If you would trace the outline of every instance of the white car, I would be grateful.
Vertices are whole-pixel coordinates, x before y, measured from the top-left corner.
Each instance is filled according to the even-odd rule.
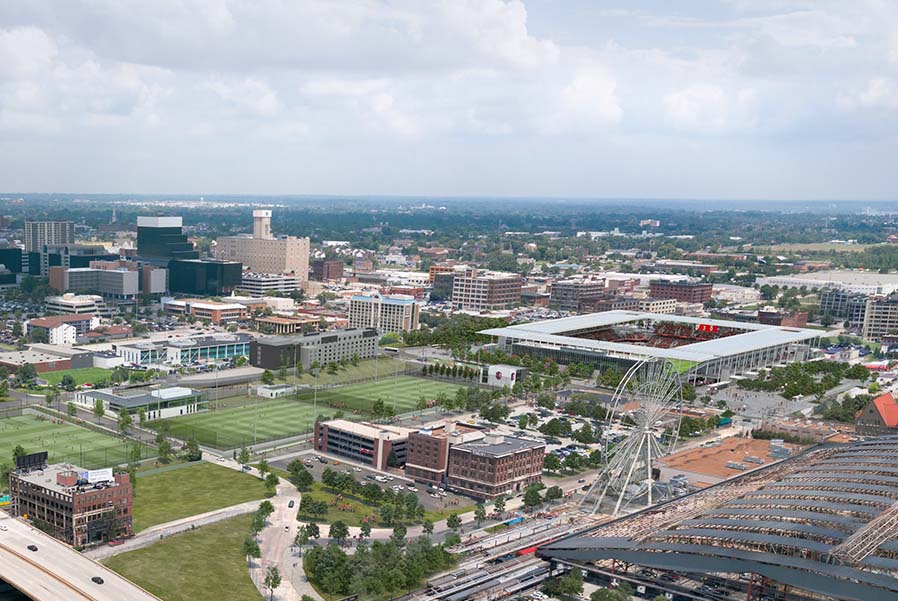
[[[438,499],[441,497],[438,494],[434,493],[430,493],[430,496],[433,498]]]
[[[362,468],[358,467],[352,467],[353,471],[358,472],[362,472]]]
[[[416,487],[409,485],[408,487],[407,485],[407,490],[408,490],[412,492],[418,492],[418,490]]]
[[[8,527],[4,524],[0,524],[0,531],[7,531],[8,529]]]
[[[385,478],[389,481],[393,481],[394,479],[394,477],[390,475],[386,475]]]

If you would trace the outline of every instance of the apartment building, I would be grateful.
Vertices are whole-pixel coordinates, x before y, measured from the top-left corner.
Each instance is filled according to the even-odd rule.
[[[886,335],[898,333],[898,293],[894,293],[888,296],[873,296],[868,299],[862,329],[862,337],[866,340],[878,342]]]
[[[673,299],[679,302],[686,303],[706,303],[711,300],[713,291],[713,283],[697,282],[685,280],[676,281],[658,280],[652,280],[649,284],[649,295],[654,298],[659,299]]]
[[[471,270],[466,273],[456,273],[453,278],[452,297],[452,302],[456,309],[478,311],[488,311],[514,308],[521,303],[522,278],[520,274]]]
[[[42,331],[47,333],[47,342],[52,345],[70,346],[76,343],[77,338],[98,327],[100,323],[99,318],[92,314],[76,314],[74,315],[56,315],[31,319],[25,322],[25,334],[31,337],[34,333]]]
[[[132,534],[132,486],[128,473],[114,474],[112,469],[94,470],[85,470],[70,464],[56,464],[31,470],[19,469],[9,473],[9,482],[12,514],[16,516],[28,516],[33,522],[42,524],[42,529],[63,542],[78,547],[105,542]]]
[[[249,235],[230,236],[218,238],[212,254],[218,259],[239,262],[252,271],[262,274],[290,274],[302,281],[308,281],[309,275],[310,240],[306,237],[283,236],[275,237],[271,232],[271,210],[253,210],[253,233]]]
[[[74,244],[75,240],[74,227],[74,222],[70,221],[25,221],[24,242],[26,252],[39,252],[44,246],[51,245],[65,245]]]
[[[450,488],[483,500],[491,500],[500,496],[518,493],[524,490],[527,486],[541,481],[545,443],[527,439],[490,433],[478,440],[450,446],[447,476],[447,483]]]
[[[350,298],[349,321],[350,327],[359,328],[374,328],[381,334],[391,332],[398,333],[419,329],[419,305],[413,296],[399,295],[390,296],[375,294],[370,296],[362,295],[355,295]]]

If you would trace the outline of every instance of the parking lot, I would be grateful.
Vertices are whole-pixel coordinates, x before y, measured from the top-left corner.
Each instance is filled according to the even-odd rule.
[[[297,458],[304,462],[317,481],[321,481],[324,469],[328,467],[336,471],[352,473],[357,481],[372,482],[383,488],[402,487],[397,489],[403,492],[412,492],[416,493],[425,509],[429,511],[440,511],[459,506],[467,506],[473,504],[474,500],[445,490],[441,493],[425,484],[416,483],[402,475],[399,470],[393,470],[389,473],[381,472],[332,456],[324,456],[311,451],[298,457],[292,457],[271,462],[271,466],[280,469],[286,470],[289,463]],[[314,459],[321,456],[327,463]]]

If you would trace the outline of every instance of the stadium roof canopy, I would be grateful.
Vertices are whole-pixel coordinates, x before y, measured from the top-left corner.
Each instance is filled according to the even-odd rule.
[[[820,445],[791,459],[759,469],[702,490],[604,524],[582,534],[558,541],[538,550],[543,557],[578,563],[612,559],[662,569],[699,573],[756,573],[779,582],[834,598],[857,600],[898,600],[898,459],[898,436],[886,436],[848,445]]]
[[[631,355],[672,359],[701,363],[719,358],[781,345],[807,341],[821,336],[821,331],[816,330],[682,316],[630,311],[608,311],[604,312],[483,330],[480,334],[535,343],[542,345],[602,352],[614,352]],[[692,343],[674,348],[660,348],[626,343],[591,340],[577,337],[575,333],[635,322],[644,320],[681,324],[713,326],[739,330],[744,332],[713,340]]]

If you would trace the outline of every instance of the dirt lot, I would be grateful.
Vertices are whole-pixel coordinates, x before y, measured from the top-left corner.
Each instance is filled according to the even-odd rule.
[[[770,441],[736,437],[725,438],[720,445],[692,449],[676,453],[664,459],[663,463],[671,473],[685,472],[695,484],[694,478],[705,477],[704,483],[713,483],[745,472],[725,466],[730,461],[741,463],[747,467],[746,471],[763,466],[745,461],[746,455],[761,458],[766,466],[778,460],[769,454]],[[801,447],[790,444],[785,444],[795,454]]]

